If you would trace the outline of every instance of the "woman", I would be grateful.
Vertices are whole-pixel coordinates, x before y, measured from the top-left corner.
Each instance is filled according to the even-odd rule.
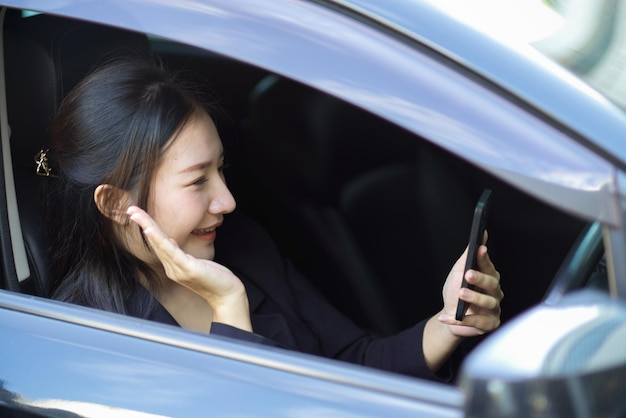
[[[223,178],[224,152],[209,109],[157,65],[151,63],[128,60],[109,63],[83,80],[63,102],[51,128],[51,148],[48,156],[59,177],[51,180],[47,211],[51,252],[51,274],[59,280],[53,285],[55,299],[172,324],[192,330],[259,342],[425,378],[445,378],[449,371],[444,365],[464,337],[483,334],[499,327],[501,292],[498,274],[482,245],[478,257],[480,271],[469,271],[465,278],[481,291],[460,290],[465,253],[454,265],[443,288],[444,306],[440,313],[397,335],[382,339],[373,338],[335,310],[282,258],[265,232],[234,209],[236,204]],[[472,304],[463,322],[453,320],[458,297]]]

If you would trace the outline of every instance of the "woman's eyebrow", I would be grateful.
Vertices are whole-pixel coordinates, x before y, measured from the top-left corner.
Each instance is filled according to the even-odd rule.
[[[209,160],[208,162],[204,162],[192,165],[192,166],[187,167],[180,171],[179,170],[179,174],[187,173],[203,169],[210,165],[211,163]]]
[[[185,168],[183,170],[179,171],[179,174],[192,172],[194,171],[201,170],[209,166],[213,163],[213,160],[208,160],[210,161],[201,162]],[[218,160],[216,161],[220,161],[224,159],[224,152],[222,151],[219,156]]]

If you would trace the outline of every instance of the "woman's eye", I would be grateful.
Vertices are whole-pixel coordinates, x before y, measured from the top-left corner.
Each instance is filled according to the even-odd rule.
[[[202,177],[195,180],[195,181],[190,184],[196,186],[197,186],[205,184],[208,180],[206,177]]]

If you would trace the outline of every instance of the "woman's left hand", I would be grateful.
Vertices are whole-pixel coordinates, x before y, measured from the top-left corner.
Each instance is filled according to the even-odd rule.
[[[450,331],[454,336],[463,337],[481,335],[497,329],[501,322],[500,317],[501,311],[500,304],[503,299],[504,294],[500,286],[500,275],[489,257],[486,245],[481,245],[477,251],[478,270],[470,270],[465,273],[465,278],[468,283],[475,286],[475,290],[467,288],[461,289],[464,268],[467,255],[467,247],[463,254],[455,263],[447,278],[443,288],[444,308],[438,318],[441,323],[448,325]],[[456,321],[455,315],[459,297],[470,304],[466,314],[462,321]]]

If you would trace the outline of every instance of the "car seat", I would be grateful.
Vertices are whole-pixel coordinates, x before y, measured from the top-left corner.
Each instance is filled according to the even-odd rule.
[[[47,274],[46,259],[46,248],[42,228],[42,182],[54,180],[36,175],[34,158],[40,149],[45,149],[48,142],[47,133],[59,105],[66,93],[99,62],[121,52],[150,50],[146,35],[49,15],[38,15],[24,18],[20,11],[12,10],[7,14],[4,35],[8,117],[11,134],[10,141],[15,185],[21,225],[30,272],[30,276],[13,285],[6,283],[4,287],[35,295],[47,296],[50,279]]]

